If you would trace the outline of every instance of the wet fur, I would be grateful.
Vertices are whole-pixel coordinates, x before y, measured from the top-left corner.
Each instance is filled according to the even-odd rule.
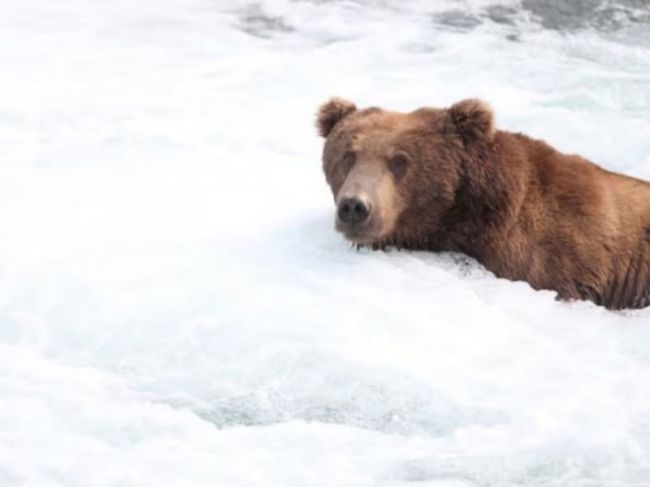
[[[328,118],[328,139],[324,152],[325,173],[334,169],[342,145],[365,125],[357,123],[364,117],[406,117],[410,124],[400,132],[399,142],[417,152],[419,159],[408,169],[418,175],[396,184],[409,205],[400,215],[391,234],[368,245],[372,249],[399,248],[420,250],[461,252],[475,258],[498,276],[514,280],[525,280],[535,288],[556,290],[562,299],[587,299],[611,309],[638,308],[650,305],[650,183],[607,171],[578,156],[561,153],[544,142],[518,133],[496,130],[488,106],[477,100],[466,100],[445,110],[421,109],[409,114],[396,114],[375,109],[369,112],[339,109],[343,117],[331,126],[332,118]],[[328,179],[335,193],[336,180]]]

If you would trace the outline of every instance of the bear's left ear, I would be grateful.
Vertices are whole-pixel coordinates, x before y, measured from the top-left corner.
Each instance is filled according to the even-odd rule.
[[[494,136],[496,129],[493,110],[487,102],[479,99],[466,99],[454,104],[448,109],[453,122],[462,137],[467,141],[479,139],[484,139],[491,140]]]
[[[336,124],[344,118],[358,109],[355,104],[349,101],[340,98],[334,97],[327,102],[320,106],[317,115],[316,125],[319,133],[322,137],[327,137]]]

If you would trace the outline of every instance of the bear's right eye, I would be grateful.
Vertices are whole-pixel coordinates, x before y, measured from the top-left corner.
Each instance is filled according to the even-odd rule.
[[[352,167],[356,161],[356,153],[352,151],[348,151],[344,154],[343,159],[343,168],[347,173]]]

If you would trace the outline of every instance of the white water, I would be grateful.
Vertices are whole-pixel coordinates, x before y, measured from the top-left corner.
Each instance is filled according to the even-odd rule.
[[[333,205],[320,168],[321,144],[312,125],[316,106],[335,93],[359,103],[408,110],[424,105],[442,106],[467,96],[483,96],[495,106],[500,126],[545,138],[564,151],[581,153],[611,169],[650,179],[650,49],[625,32],[605,37],[590,30],[571,34],[542,30],[529,14],[518,14],[516,26],[487,21],[470,31],[437,24],[436,14],[460,7],[479,16],[491,2],[364,2],[168,0],[100,2],[29,0],[0,4],[0,449],[0,485],[43,486],[573,486],[650,486],[650,310],[614,314],[587,303],[563,303],[526,285],[499,280],[462,256],[399,252],[354,252],[333,229]]]

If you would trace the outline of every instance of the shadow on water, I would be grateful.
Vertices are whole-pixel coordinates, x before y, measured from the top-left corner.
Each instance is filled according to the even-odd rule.
[[[461,425],[491,426],[508,420],[494,411],[480,408],[462,408],[433,386],[409,376],[366,369],[347,363],[339,358],[315,352],[303,352],[294,356],[284,353],[259,367],[260,376],[254,389],[242,390],[240,394],[226,395],[207,401],[210,406],[195,413],[221,428],[243,425],[248,426],[269,425],[294,421],[301,421],[344,425],[393,434],[429,436],[436,437],[448,435]]]
[[[573,32],[586,29],[592,29],[605,33],[611,33],[650,25],[650,3],[646,0],[621,0],[617,2],[602,0],[522,0],[520,8],[496,3],[487,7],[478,13],[469,12],[465,9],[454,9],[435,14],[434,21],[445,26],[467,30],[474,28],[486,21],[513,26],[520,24],[528,19],[546,29],[564,32]]]
[[[522,0],[522,7],[533,15],[541,24],[544,28],[564,31],[568,31],[591,28],[607,32],[623,29],[633,24],[650,24],[650,3],[646,0],[623,0],[616,2],[601,0]]]
[[[538,25],[545,29],[566,33],[573,33],[585,30],[594,30],[615,39],[650,46],[650,1],[643,0],[522,0],[520,6],[506,5],[496,2],[480,9],[473,9],[464,2],[458,2],[460,6],[440,11],[429,11],[434,24],[459,31],[470,31],[487,22],[498,24],[519,31],[531,23]],[[272,15],[266,12],[261,3],[252,1],[248,6],[235,12],[237,19],[237,25],[243,32],[256,37],[267,39],[280,35],[288,35],[300,30],[300,25],[294,25],[281,15]],[[408,9],[408,3],[394,5],[390,2],[375,3],[358,1],[345,3],[347,8],[358,9],[361,14],[365,11],[397,8]],[[341,0],[294,0],[295,3],[328,4],[341,4]],[[519,40],[519,33],[508,32],[506,36],[512,40]]]

